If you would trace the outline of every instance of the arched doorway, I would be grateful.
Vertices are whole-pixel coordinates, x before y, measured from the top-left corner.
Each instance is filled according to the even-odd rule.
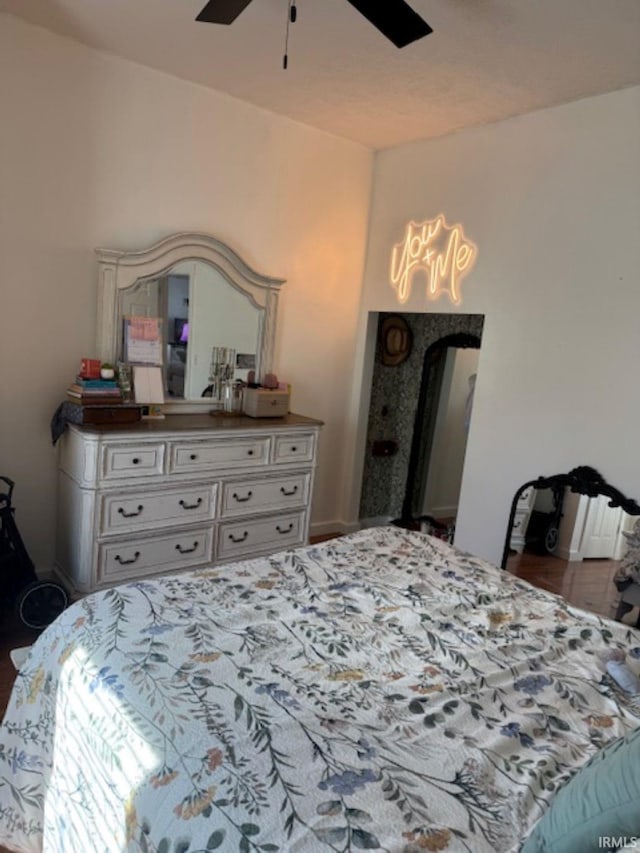
[[[423,378],[425,354],[431,346],[451,336],[468,334],[480,339],[483,331],[484,316],[478,314],[440,313],[430,312],[418,313],[404,312],[401,316],[410,328],[413,344],[407,357],[400,364],[385,363],[382,339],[386,321],[392,314],[375,313],[375,340],[370,371],[366,435],[363,444],[358,517],[360,526],[365,527],[389,523],[400,518],[403,512],[416,417]]]

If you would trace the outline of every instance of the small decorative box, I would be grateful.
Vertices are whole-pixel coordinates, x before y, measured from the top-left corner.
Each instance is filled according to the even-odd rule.
[[[278,417],[285,416],[289,410],[289,392],[282,390],[273,390],[262,388],[245,388],[244,393],[243,410],[245,414],[255,418],[264,417]]]
[[[98,359],[82,358],[80,372],[80,376],[84,378],[95,378],[99,379],[101,374],[101,361]]]

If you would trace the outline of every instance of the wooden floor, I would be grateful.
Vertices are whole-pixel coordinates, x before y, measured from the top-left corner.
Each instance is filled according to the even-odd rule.
[[[16,673],[8,653],[15,648],[29,645],[34,642],[39,633],[28,629],[11,615],[3,613],[0,617],[0,720],[3,716]]]
[[[16,673],[9,656],[10,650],[33,643],[38,636],[38,632],[27,629],[12,614],[2,611],[0,615],[0,720],[4,714]],[[0,853],[9,853],[11,852],[0,843]]]
[[[610,618],[614,617],[619,596],[612,579],[620,565],[619,561],[598,559],[575,562],[568,562],[555,557],[525,553],[510,555],[506,569],[535,586],[560,595],[572,605]],[[625,618],[626,622],[634,614],[630,614]]]

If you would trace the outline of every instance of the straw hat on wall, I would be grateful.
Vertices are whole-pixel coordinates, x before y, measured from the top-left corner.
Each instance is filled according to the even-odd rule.
[[[413,335],[405,319],[399,315],[390,315],[383,320],[380,330],[380,340],[383,364],[389,366],[397,366],[406,360],[411,352]]]

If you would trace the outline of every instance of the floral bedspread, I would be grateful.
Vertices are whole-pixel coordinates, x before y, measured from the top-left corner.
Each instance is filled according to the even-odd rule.
[[[39,638],[18,678],[0,734],[0,842],[18,851],[189,853],[215,850],[248,852],[289,851],[517,851],[559,784],[606,742],[640,724],[639,712],[600,671],[596,654],[612,646],[640,655],[639,632],[569,607],[564,602],[434,538],[393,528],[378,528],[276,556],[126,585],[91,595],[73,605]]]

